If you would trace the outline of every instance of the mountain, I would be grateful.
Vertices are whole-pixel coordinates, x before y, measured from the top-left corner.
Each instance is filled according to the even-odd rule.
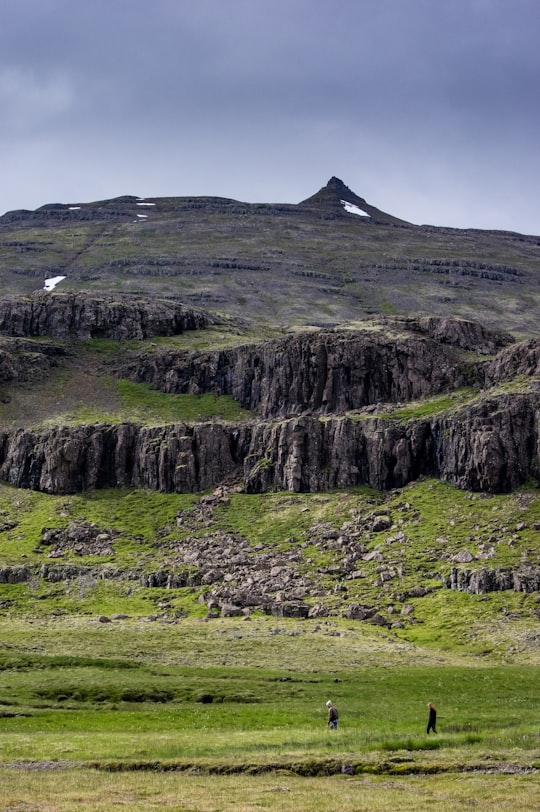
[[[352,191],[338,178],[332,177],[327,184],[314,195],[301,202],[299,206],[325,216],[338,217],[352,214],[364,218],[364,222],[382,225],[396,225],[411,226],[412,224],[384,212],[371,205]]]
[[[11,211],[0,217],[0,295],[35,292],[44,288],[45,278],[65,277],[56,289],[71,292],[87,291],[99,294],[117,291],[137,297],[171,299],[252,325],[269,324],[280,328],[347,325],[377,314],[456,317],[479,322],[524,338],[536,334],[540,313],[540,238],[510,232],[450,229],[414,225],[376,208],[346,187],[338,178],[332,178],[324,188],[298,204],[252,204],[216,197],[137,198],[131,195],[92,203],[50,204],[33,211]]]
[[[50,583],[66,598],[81,580],[113,582],[151,602],[163,586],[184,606],[201,601],[210,613],[263,612],[301,617],[337,614],[390,627],[395,607],[412,598],[429,601],[438,590],[534,593],[540,584],[535,538],[540,527],[540,337],[539,237],[518,234],[419,226],[382,212],[333,178],[319,192],[297,204],[249,204],[217,197],[139,198],[130,196],[84,204],[52,204],[31,212],[11,212],[0,218],[0,449],[0,583],[23,586],[0,610],[23,606],[36,587],[48,600]],[[254,524],[265,515],[261,557],[252,552]],[[147,514],[159,516],[151,530],[135,531]],[[442,527],[438,499],[448,505]],[[520,605],[532,618],[533,606],[524,599]]]

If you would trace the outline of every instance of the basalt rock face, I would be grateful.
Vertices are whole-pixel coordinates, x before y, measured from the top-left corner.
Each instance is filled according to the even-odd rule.
[[[531,393],[520,395],[504,395],[487,397],[473,407],[462,411],[457,417],[443,417],[437,426],[438,444],[437,456],[440,461],[441,477],[461,488],[475,491],[500,492],[511,491],[531,476],[538,478],[540,474],[540,393]]]
[[[463,409],[453,415],[401,422],[372,417],[355,422],[348,417],[325,419],[307,415],[278,422],[255,421],[235,427],[213,423],[194,426],[180,424],[152,429],[127,423],[116,426],[102,425],[52,429],[42,432],[23,430],[0,434],[0,478],[13,485],[53,493],[70,493],[101,487],[135,487],[167,492],[198,492],[215,486],[227,479],[243,480],[247,492],[262,492],[277,488],[296,492],[321,491],[367,484],[381,490],[399,487],[423,475],[437,477],[467,490],[506,493],[533,476],[539,476],[538,455],[540,447],[540,394],[530,394],[503,396]]]
[[[129,297],[95,297],[86,293],[69,294],[40,292],[27,297],[7,297],[0,299],[0,333],[9,336],[31,337],[46,336],[64,339],[75,338],[79,339],[104,338],[119,340],[138,340],[155,336],[173,336],[188,330],[201,329],[215,320],[205,313],[186,309],[178,304],[165,301],[141,302]]]
[[[53,493],[74,493],[94,488],[113,487],[145,488],[163,492],[193,492],[205,490],[233,474],[239,474],[246,451],[245,435],[241,429],[227,429],[220,425],[208,424],[194,427],[179,425],[151,429],[127,423],[118,425],[92,425],[70,428],[55,428],[42,432],[22,430],[0,436],[0,478],[15,486]]]
[[[198,492],[235,478],[249,493],[275,489],[310,492],[367,484],[382,491],[401,486],[422,476],[437,477],[466,490],[506,493],[540,473],[540,390],[533,387],[538,371],[538,342],[505,347],[508,337],[465,322],[426,318],[412,320],[382,319],[363,330],[336,330],[300,334],[265,343],[202,353],[145,348],[117,372],[170,393],[227,393],[259,416],[236,427],[218,423],[148,427],[131,423],[62,426],[40,431],[21,428],[0,433],[0,478],[15,486],[57,494],[107,487],[134,487],[169,492]],[[178,312],[158,303],[156,307],[71,295],[37,297],[11,308],[4,302],[3,329],[86,336],[107,330],[109,336],[143,337],[147,331],[171,330]],[[443,411],[428,418],[393,419],[392,405],[452,391],[467,383],[480,387],[514,379],[516,375],[531,380],[513,393],[492,389],[476,396],[470,405]],[[21,353],[0,352],[0,380],[9,381],[23,373],[17,366]],[[23,355],[33,356],[30,339],[5,338],[4,342],[23,342]],[[60,351],[50,342],[50,353]],[[40,309],[41,298],[50,304]]]
[[[496,591],[512,590],[529,594],[540,591],[540,567],[524,566],[515,569],[507,568],[484,568],[473,570],[453,568],[445,584],[450,589],[471,594],[484,594]]]
[[[341,488],[364,484],[383,490],[400,487],[422,475],[437,477],[464,489],[491,492],[507,492],[521,484],[530,476],[539,476],[540,426],[540,396],[532,395],[506,396],[466,408],[451,416],[400,422],[371,417],[356,423],[347,418],[322,421],[308,416],[275,424],[261,423],[256,425],[251,443],[252,449],[244,467],[244,480],[249,491],[260,492],[277,487],[299,492]]]
[[[502,382],[511,380],[517,376],[540,376],[540,341],[536,339],[531,339],[506,348],[497,355],[485,369],[485,380],[487,385],[492,386]]]
[[[390,329],[305,333],[257,345],[249,345],[208,353],[157,351],[141,355],[120,370],[121,375],[169,393],[193,393],[211,392],[230,395],[245,408],[257,412],[262,418],[290,416],[308,411],[323,414],[337,414],[373,404],[415,400],[455,388],[482,377],[481,364],[464,362],[460,348],[489,353],[504,342],[504,337],[451,320],[426,319],[399,323],[402,332],[396,332],[397,324],[389,321],[382,326]]]

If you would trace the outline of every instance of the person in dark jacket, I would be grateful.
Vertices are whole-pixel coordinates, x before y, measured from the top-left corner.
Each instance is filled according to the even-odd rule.
[[[436,718],[437,712],[435,707],[430,701],[427,705],[429,712],[427,730],[427,734],[429,734],[431,730],[435,733],[437,733],[436,728]]]
[[[328,726],[332,729],[337,729],[338,723],[339,718],[337,709],[330,700],[326,702],[326,706],[328,710]]]

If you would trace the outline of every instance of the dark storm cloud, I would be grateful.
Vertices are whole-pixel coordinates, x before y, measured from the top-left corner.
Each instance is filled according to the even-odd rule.
[[[101,0],[0,0],[0,146],[5,156],[0,210],[36,206],[46,202],[86,200],[123,194],[217,194],[249,200],[300,201],[336,174],[371,203],[412,221],[449,225],[508,228],[538,233],[538,104],[540,4],[532,0],[299,0]]]

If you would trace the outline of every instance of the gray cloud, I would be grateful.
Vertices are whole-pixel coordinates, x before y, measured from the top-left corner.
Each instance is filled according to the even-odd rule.
[[[90,4],[53,0],[0,0],[0,147],[4,156],[0,210],[34,207],[54,201],[75,202],[126,194],[158,195],[213,194],[247,200],[296,202],[313,193],[334,174],[373,204],[414,222],[539,232],[538,86],[540,61],[536,40],[540,21],[540,7],[535,0],[341,0],[158,0],[93,0]]]

